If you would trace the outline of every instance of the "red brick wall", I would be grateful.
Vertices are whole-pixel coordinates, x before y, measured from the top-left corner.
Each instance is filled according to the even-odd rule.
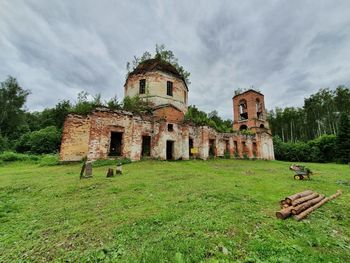
[[[157,109],[153,111],[153,115],[158,118],[166,120],[168,122],[178,123],[183,121],[184,117],[184,113],[174,108],[175,107],[167,106],[169,107],[165,107]]]

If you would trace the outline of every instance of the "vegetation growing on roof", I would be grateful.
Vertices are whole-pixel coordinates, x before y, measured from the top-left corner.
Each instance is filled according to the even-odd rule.
[[[139,67],[143,63],[147,63],[147,61],[154,59],[159,60],[157,61],[163,62],[165,67],[169,64],[175,68],[177,73],[182,77],[187,85],[191,84],[190,83],[189,76],[190,78],[190,72],[186,71],[178,62],[178,58],[176,58],[172,50],[167,50],[164,44],[160,45],[156,45],[154,57],[150,52],[146,51],[145,51],[141,57],[134,56],[133,60],[131,62],[127,62],[126,66],[127,72],[126,78],[127,77]],[[170,67],[169,70],[171,70]]]

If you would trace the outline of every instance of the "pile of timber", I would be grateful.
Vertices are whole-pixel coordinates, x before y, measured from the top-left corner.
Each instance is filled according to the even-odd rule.
[[[329,197],[325,197],[324,195],[314,192],[310,190],[308,190],[289,196],[284,199],[280,201],[280,204],[282,209],[276,213],[276,218],[284,219],[288,217],[293,215],[296,220],[299,221],[307,217],[313,211],[321,206],[325,203],[331,200],[336,198],[341,195],[341,191],[339,190],[333,195]]]

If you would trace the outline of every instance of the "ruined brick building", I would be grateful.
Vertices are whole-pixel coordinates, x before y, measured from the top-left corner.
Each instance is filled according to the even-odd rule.
[[[206,159],[210,156],[220,157],[225,155],[264,159],[274,159],[274,153],[271,133],[267,122],[263,95],[257,91],[249,90],[233,97],[233,107],[234,119],[233,128],[236,132],[230,133],[220,133],[212,128],[205,126],[198,126],[182,122],[188,106],[188,88],[184,79],[174,67],[157,59],[150,59],[140,64],[134,71],[129,74],[124,87],[125,96],[133,96],[138,95],[152,104],[152,115],[136,115],[129,112],[104,108],[97,108],[87,116],[72,114],[68,115],[64,124],[60,155],[61,161],[78,161],[85,157],[90,160],[125,157],[134,160],[139,160],[143,157],[157,158],[162,160],[198,158]]]

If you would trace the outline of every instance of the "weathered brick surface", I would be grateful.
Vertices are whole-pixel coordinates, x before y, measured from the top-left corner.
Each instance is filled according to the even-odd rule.
[[[178,109],[172,106],[164,106],[166,107],[161,107],[157,108],[153,111],[153,115],[160,120],[164,120],[168,122],[175,123],[180,123],[183,121],[184,117],[184,113],[182,112]]]
[[[254,136],[242,135],[238,133],[219,133],[210,127],[202,126],[192,126],[179,123],[173,123],[153,117],[142,118],[122,111],[113,111],[102,109],[98,109],[87,117],[82,117],[75,115],[71,115],[66,119],[63,136],[61,150],[61,161],[75,161],[87,156],[89,160],[93,160],[111,158],[108,156],[110,147],[111,132],[122,132],[122,156],[134,160],[138,160],[141,158],[142,144],[142,136],[146,135],[151,137],[151,157],[164,160],[166,157],[166,142],[169,140],[174,142],[174,148],[173,155],[174,159],[189,159],[189,139],[193,139],[193,147],[198,148],[198,158],[205,159],[209,158],[209,141],[213,140],[215,146],[214,152],[216,156],[224,156],[227,148],[231,156],[237,151],[241,158],[245,152],[249,158],[255,157],[253,146],[255,142],[256,157],[264,159],[273,159],[273,148],[271,136],[264,132],[258,133]],[[173,124],[173,131],[168,131],[168,123]],[[235,140],[237,143],[237,149],[235,149]]]
[[[239,130],[242,125],[246,125],[250,129],[254,131],[262,125],[267,129],[269,128],[268,122],[266,120],[266,112],[265,108],[264,95],[261,94],[252,90],[243,93],[239,95],[233,97],[233,113],[234,119],[233,126],[234,130]],[[241,100],[245,100],[247,104],[247,108],[248,118],[247,120],[240,120],[240,113],[239,106]],[[259,106],[262,111],[262,117],[258,118],[257,113],[257,99],[259,102],[260,106]]]
[[[90,121],[89,117],[80,116],[80,115],[71,114],[66,118],[63,129],[62,136],[60,155],[61,160],[74,161],[78,161],[87,156],[88,154],[89,145]]]

